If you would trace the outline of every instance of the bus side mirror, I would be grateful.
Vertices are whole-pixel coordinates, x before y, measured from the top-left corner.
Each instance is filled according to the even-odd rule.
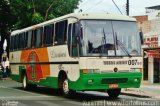
[[[144,42],[143,37],[143,32],[141,32],[143,31],[139,32],[140,40],[141,40],[141,44],[142,46]]]

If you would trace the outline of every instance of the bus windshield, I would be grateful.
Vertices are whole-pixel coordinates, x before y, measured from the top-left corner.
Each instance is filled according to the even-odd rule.
[[[82,20],[81,22],[83,29],[83,37],[81,37],[82,56],[96,56],[100,55],[109,56],[128,56],[139,55],[141,54],[140,45],[140,39],[138,31],[136,26],[136,22],[126,21],[121,21],[103,20]]]

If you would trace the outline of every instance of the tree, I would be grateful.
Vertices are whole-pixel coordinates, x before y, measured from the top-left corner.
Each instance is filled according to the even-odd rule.
[[[10,19],[11,15],[10,12],[11,14],[9,6],[9,2],[6,0],[1,0],[0,3],[0,39],[1,37],[0,42],[0,62],[1,60],[1,56],[3,52],[3,47],[4,39],[5,39],[9,38],[8,33],[9,28],[11,27],[12,19]],[[7,50],[8,52],[8,47]]]
[[[3,52],[3,47],[4,39],[7,39],[8,46],[7,47],[7,52],[9,52],[9,34],[10,36],[9,32],[14,30],[24,28],[41,22],[57,17],[73,12],[74,9],[78,7],[77,6],[80,0],[0,0],[0,59],[1,61],[1,56]]]
[[[10,4],[12,13],[13,13],[14,17],[13,17],[15,21],[13,29],[17,29],[27,27],[44,21],[67,14],[73,12],[74,9],[78,7],[77,6],[80,0],[10,0]]]

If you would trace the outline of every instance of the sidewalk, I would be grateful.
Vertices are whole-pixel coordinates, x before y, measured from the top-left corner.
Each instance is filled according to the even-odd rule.
[[[127,95],[135,96],[140,97],[149,98],[160,99],[160,84],[142,84],[140,88],[132,88],[122,89],[122,94]]]

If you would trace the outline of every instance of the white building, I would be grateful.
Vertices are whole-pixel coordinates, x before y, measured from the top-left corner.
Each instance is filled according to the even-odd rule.
[[[160,83],[160,5],[157,6],[147,7],[146,8],[146,12],[148,16],[148,21],[150,21],[150,28],[151,28],[150,32],[149,32],[145,34],[144,35],[144,45],[142,46],[144,57],[144,63],[143,78],[144,82],[151,83]]]

